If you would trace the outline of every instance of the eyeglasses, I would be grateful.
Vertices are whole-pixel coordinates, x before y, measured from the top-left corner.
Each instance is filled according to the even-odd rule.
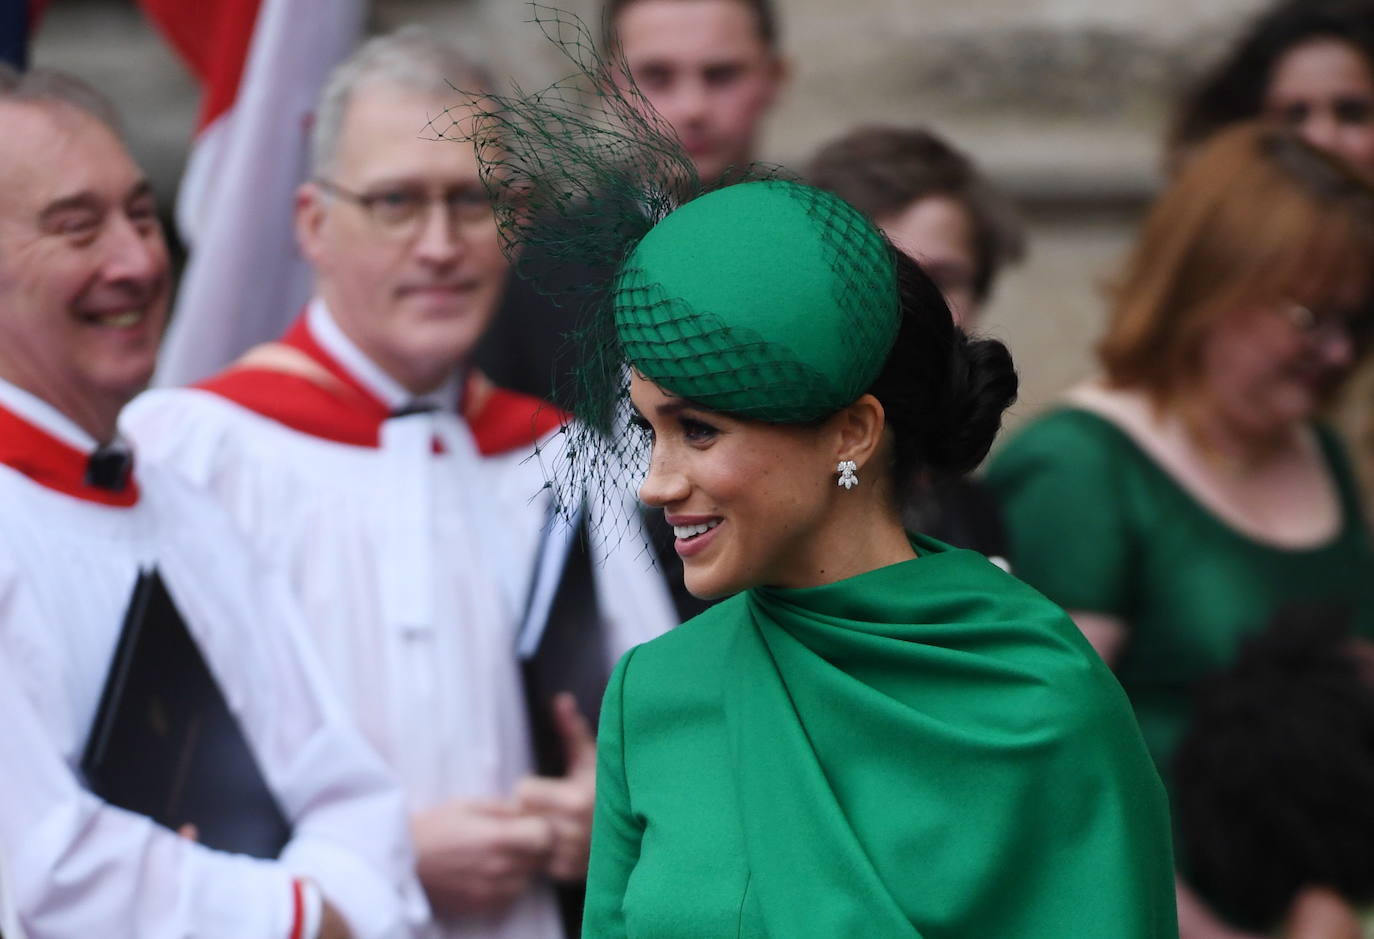
[[[490,221],[492,217],[492,206],[484,190],[474,186],[454,186],[436,192],[425,187],[400,185],[363,193],[355,192],[324,178],[315,178],[313,182],[328,193],[359,206],[378,229],[390,238],[407,239],[417,234],[428,214],[429,207],[436,202],[441,205],[450,226],[464,227]]]
[[[1374,311],[1368,310],[1347,311],[1331,309],[1317,309],[1291,300],[1285,302],[1280,308],[1282,315],[1293,328],[1304,337],[1314,342],[1320,342],[1339,337],[1345,338],[1358,345],[1366,344],[1374,333]]]

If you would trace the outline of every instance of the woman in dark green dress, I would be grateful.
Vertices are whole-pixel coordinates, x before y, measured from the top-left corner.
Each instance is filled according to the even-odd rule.
[[[1021,431],[994,460],[987,481],[1002,497],[1020,576],[1069,611],[1122,681],[1165,782],[1171,783],[1173,755],[1190,728],[1195,689],[1236,662],[1246,640],[1259,634],[1276,614],[1300,606],[1341,607],[1362,634],[1374,630],[1374,556],[1353,475],[1335,435],[1313,420],[1364,351],[1374,287],[1368,261],[1374,254],[1374,191],[1344,167],[1282,129],[1246,123],[1223,132],[1199,151],[1153,208],[1118,286],[1111,325],[1099,348],[1105,375],[1072,389],[1063,403]],[[1180,927],[1185,939],[1254,939],[1255,931],[1236,931],[1237,911],[1222,917],[1191,889],[1186,876],[1179,891]],[[1178,852],[1187,870],[1186,831]]]

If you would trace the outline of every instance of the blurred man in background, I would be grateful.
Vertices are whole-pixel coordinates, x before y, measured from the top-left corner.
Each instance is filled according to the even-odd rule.
[[[530,701],[519,648],[544,627],[566,626],[538,610],[542,584],[566,583],[570,568],[559,570],[549,495],[536,454],[559,425],[559,414],[537,399],[501,390],[469,365],[470,354],[500,302],[509,270],[471,145],[436,139],[472,116],[452,87],[484,87],[484,73],[427,31],[414,26],[370,41],[335,71],[322,96],[314,131],[312,178],[298,192],[297,241],[316,274],[315,297],[281,341],[251,351],[239,365],[195,389],[151,392],[134,405],[126,425],[140,444],[216,494],[263,551],[292,572],[294,590],[317,620],[316,639],[331,674],[367,736],[401,778],[408,794],[420,875],[443,936],[553,939],[564,935],[552,882],[581,880],[585,873],[594,789],[595,741],[575,702],[560,696],[552,725],[565,750],[561,776],[535,776],[532,748],[549,701]],[[576,651],[595,649],[604,684],[613,656],[675,624],[666,592],[639,552],[628,543],[582,567],[587,632],[571,643]],[[600,703],[597,694],[578,702],[585,712]]]
[[[640,92],[674,129],[705,183],[715,183],[733,167],[742,167],[754,159],[762,123],[782,90],[788,70],[778,48],[778,25],[771,0],[607,0],[608,46],[621,54]]]

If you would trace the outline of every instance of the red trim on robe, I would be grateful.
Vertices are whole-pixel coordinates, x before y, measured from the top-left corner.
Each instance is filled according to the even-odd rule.
[[[538,398],[488,385],[485,393],[479,388],[485,377],[475,372],[469,376],[463,399],[465,404],[464,415],[469,424],[480,452],[484,455],[492,455],[530,446],[569,420],[569,415]]]
[[[264,367],[233,367],[196,386],[300,432],[338,443],[375,448],[380,444],[380,427],[391,411],[321,347],[309,331],[305,316],[300,316],[279,342],[302,352],[330,373],[341,385],[327,386],[300,375]],[[463,411],[481,455],[490,456],[530,446],[569,419],[565,413],[538,398],[494,387],[480,373],[469,373],[462,397]]]
[[[44,487],[87,501],[115,507],[133,507],[140,496],[136,480],[131,476],[123,490],[117,492],[86,484],[85,478],[89,456],[10,411],[0,407],[0,462],[14,469]]]
[[[305,916],[302,884],[300,878],[293,878],[292,883],[293,917],[293,922],[290,934],[290,939],[303,939],[304,920]]]

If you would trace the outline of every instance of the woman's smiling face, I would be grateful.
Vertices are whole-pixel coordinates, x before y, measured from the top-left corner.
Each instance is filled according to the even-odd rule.
[[[631,377],[631,399],[637,413],[635,422],[651,435],[653,446],[649,472],[639,496],[649,506],[662,508],[677,537],[674,546],[683,560],[685,585],[698,597],[722,597],[755,586],[808,586],[812,572],[824,566],[822,531],[831,523],[837,494],[835,465],[824,442],[825,430],[815,425],[780,425],[727,417],[670,394],[637,373]]]

